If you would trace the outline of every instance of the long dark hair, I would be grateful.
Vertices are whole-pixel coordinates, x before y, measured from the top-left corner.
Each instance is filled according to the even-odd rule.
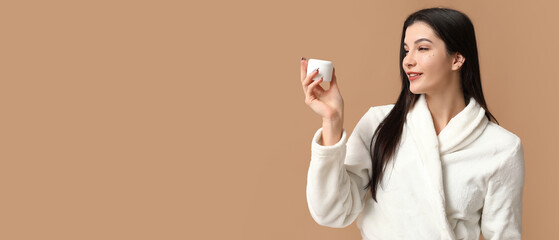
[[[393,156],[399,145],[406,116],[411,106],[415,104],[420,95],[412,93],[409,89],[409,81],[406,73],[403,68],[402,63],[405,56],[404,41],[406,29],[415,22],[422,22],[428,24],[434,31],[445,43],[448,54],[459,53],[466,59],[460,70],[461,85],[464,97],[464,100],[467,104],[471,96],[486,110],[485,114],[489,121],[493,120],[498,123],[494,116],[489,112],[484,97],[482,89],[476,39],[473,25],[469,18],[464,14],[456,10],[444,8],[430,8],[418,11],[410,15],[404,22],[401,39],[399,64],[402,86],[400,94],[394,107],[384,120],[382,121],[374,132],[370,145],[372,166],[372,177],[365,188],[370,188],[373,200],[377,201],[376,196],[377,189],[387,164]]]

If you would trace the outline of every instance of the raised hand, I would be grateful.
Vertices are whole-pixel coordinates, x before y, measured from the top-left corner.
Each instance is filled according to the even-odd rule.
[[[305,103],[323,119],[323,145],[330,145],[336,143],[339,139],[341,135],[343,126],[343,112],[344,104],[338,86],[334,68],[329,88],[326,90],[319,84],[324,80],[322,79],[314,81],[312,80],[318,73],[320,69],[314,71],[307,76],[307,60],[303,58],[301,61],[301,81],[304,93],[305,93]]]

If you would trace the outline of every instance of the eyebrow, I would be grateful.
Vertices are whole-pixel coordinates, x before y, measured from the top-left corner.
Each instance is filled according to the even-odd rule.
[[[418,39],[413,43],[416,44],[420,42],[425,41],[432,43],[433,43],[432,41],[426,38],[419,38],[421,39]],[[404,43],[405,46],[408,46],[406,45],[408,44]]]

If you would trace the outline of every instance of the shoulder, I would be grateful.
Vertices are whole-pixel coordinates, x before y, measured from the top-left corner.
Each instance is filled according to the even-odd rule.
[[[493,154],[489,155],[499,160],[496,171],[492,175],[492,181],[503,183],[510,185],[518,185],[521,189],[524,179],[524,149],[521,140],[518,136],[493,122],[489,122],[484,132],[484,142]]]
[[[492,146],[495,150],[500,151],[509,152],[509,153],[521,150],[522,146],[521,140],[518,136],[499,125],[493,122],[489,122],[484,132],[486,143]]]
[[[390,113],[394,106],[394,104],[388,104],[386,105],[382,105],[370,107],[368,111],[365,115],[366,116],[373,118],[374,118],[377,120],[381,121]]]
[[[524,172],[524,151],[521,139],[518,136],[493,122],[489,122],[483,134],[483,145],[490,150],[492,156],[499,160],[499,170],[504,174],[510,174],[512,171],[520,174]]]
[[[395,104],[389,104],[387,105],[383,105],[371,107],[368,110],[357,124],[354,130],[358,132],[365,133],[365,135],[371,135],[378,126],[390,112]],[[368,137],[370,136],[365,136]]]

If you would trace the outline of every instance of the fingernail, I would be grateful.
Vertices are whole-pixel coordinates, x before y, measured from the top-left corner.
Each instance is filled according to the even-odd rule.
[[[313,70],[318,72],[319,70],[319,68],[315,68],[317,69]]]
[[[306,60],[306,58],[305,57],[301,57],[301,61]]]

